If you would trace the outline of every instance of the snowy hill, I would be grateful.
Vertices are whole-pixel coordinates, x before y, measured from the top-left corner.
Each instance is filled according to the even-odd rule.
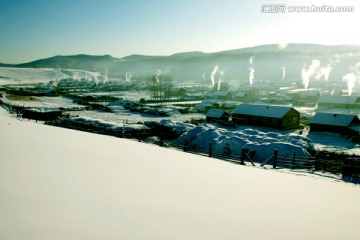
[[[168,56],[148,56],[135,54],[121,58],[115,58],[109,55],[101,56],[93,56],[84,54],[69,56],[58,56],[15,65],[16,67],[45,68],[55,68],[78,69],[96,72],[108,72],[109,76],[118,78],[130,72],[139,79],[146,79],[153,74],[160,70],[171,75],[176,81],[197,81],[210,80],[210,76],[215,66],[224,72],[224,79],[238,79],[244,81],[249,79],[249,61],[250,57],[255,71],[257,79],[282,79],[282,69],[286,69],[286,79],[293,81],[301,79],[301,72],[303,67],[308,67],[314,59],[320,60],[322,67],[332,67],[329,81],[338,81],[353,68],[359,59],[360,46],[354,45],[334,45],[330,46],[313,44],[290,44],[282,46],[275,44],[265,45],[224,51],[211,53],[193,52],[178,53]],[[207,76],[205,80],[203,76]]]
[[[92,71],[100,71],[109,68],[117,59],[109,55],[100,56],[96,56],[83,54],[67,56],[56,56],[44,59],[33,61],[28,63],[24,63],[16,65],[18,67],[27,67],[34,68],[32,67],[41,68],[59,68],[74,69],[78,69]]]
[[[78,79],[84,78],[87,79],[96,80],[99,75],[98,73],[91,72],[83,70],[72,70],[68,69],[65,71],[60,71],[55,69],[45,68],[40,69],[28,68],[0,67],[0,85],[13,84],[31,84],[46,83],[57,80],[69,78]]]
[[[12,240],[25,239],[176,239],[296,239],[358,239],[360,226],[360,188],[355,185],[323,179],[318,179],[231,164],[214,159],[194,155],[128,140],[47,126],[26,121],[20,121],[8,115],[5,110],[0,109],[0,126],[1,130],[0,145],[1,158],[0,163],[0,239]]]

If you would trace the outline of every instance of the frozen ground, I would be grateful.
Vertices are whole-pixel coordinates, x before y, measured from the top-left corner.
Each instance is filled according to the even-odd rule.
[[[360,239],[360,188],[356,185],[324,179],[318,179],[232,164],[217,160],[123,139],[42,125],[27,121],[20,121],[8,115],[5,110],[0,109],[0,151],[2,156],[0,162],[0,239],[8,240],[29,239],[176,239],[295,239],[335,239]]]

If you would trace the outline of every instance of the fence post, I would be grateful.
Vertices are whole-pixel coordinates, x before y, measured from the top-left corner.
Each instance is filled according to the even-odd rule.
[[[210,142],[209,146],[209,150],[208,155],[210,157],[212,157],[212,145]]]
[[[294,170],[295,162],[296,158],[296,154],[295,151],[293,155],[292,166],[292,170]]]
[[[278,155],[278,149],[275,149],[274,151],[274,155],[273,168],[275,169],[277,165]]]
[[[245,165],[244,161],[245,157],[245,150],[246,149],[242,148],[241,159],[240,165],[241,163],[241,165]]]
[[[187,139],[185,139],[183,149],[184,152],[188,151],[187,150]]]

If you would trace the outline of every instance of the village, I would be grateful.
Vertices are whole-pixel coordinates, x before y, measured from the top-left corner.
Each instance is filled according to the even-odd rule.
[[[189,1],[62,0],[58,1],[28,0],[0,1],[0,132],[0,240],[64,240],[160,239],[185,240],[264,240],[319,240],[360,239],[360,38],[356,27],[360,20],[360,1],[284,1],[280,2],[231,0]]]
[[[274,160],[268,160],[275,155],[274,149],[282,149],[281,155],[302,158],[315,157],[317,141],[308,137],[314,132],[317,139],[327,137],[315,134],[335,134],[354,147],[347,151],[334,145],[328,148],[330,152],[352,157],[360,155],[357,151],[360,140],[360,98],[354,90],[350,96],[345,84],[335,89],[321,81],[313,81],[310,87],[304,88],[301,82],[277,81],[254,81],[250,84],[246,82],[233,81],[193,82],[174,82],[170,77],[153,75],[148,82],[132,80],[132,82],[106,78],[63,79],[40,84],[11,84],[1,86],[1,105],[24,119],[39,121],[51,125],[132,139],[207,155],[219,158],[231,158],[233,162],[244,164],[245,159],[252,164],[257,163],[274,165]],[[196,132],[196,136],[205,135],[201,141],[194,136],[185,138],[186,134],[191,135],[191,131]],[[297,163],[297,167],[315,167],[304,160],[302,164]],[[250,130],[256,132],[246,136],[242,133]],[[286,142],[285,146],[275,145],[278,141]],[[323,150],[327,151],[326,144],[322,144]],[[267,151],[259,150],[267,146]],[[238,142],[239,138],[247,140]],[[267,152],[266,156],[260,153]]]

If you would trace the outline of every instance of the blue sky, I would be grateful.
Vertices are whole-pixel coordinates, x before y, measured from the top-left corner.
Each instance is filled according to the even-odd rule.
[[[257,0],[250,1],[232,0],[59,0],[55,1],[47,0],[0,0],[0,62],[7,63],[19,63],[59,55],[85,54],[100,55],[109,54],[116,57],[121,57],[132,54],[159,55],[168,55],[179,52],[194,51],[212,52],[272,43],[288,43],[292,42],[330,44],[360,44],[360,37],[358,26],[360,19],[360,1],[353,0],[343,1],[326,0],[300,1],[293,0],[289,1]],[[270,3],[293,5],[307,5],[354,6],[355,13],[261,13],[262,5]]]

